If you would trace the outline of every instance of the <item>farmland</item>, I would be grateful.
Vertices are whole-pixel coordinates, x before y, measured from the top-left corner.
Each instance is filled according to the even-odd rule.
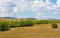
[[[0,38],[60,38],[60,26],[59,26],[60,24],[59,22],[58,25],[59,27],[57,29],[50,28],[52,27],[50,26],[51,24],[46,24],[38,25],[27,27],[21,27],[15,28],[11,28],[11,30],[3,32],[0,32]]]
[[[12,20],[8,19],[9,20],[3,19],[0,21],[0,26],[5,25],[3,26],[7,25],[8,26],[10,30],[4,31],[0,31],[0,38],[60,38],[60,20],[29,20],[31,19],[27,20],[29,19],[25,20],[27,19],[23,20],[18,20],[20,21],[16,20]],[[52,25],[51,27],[52,23],[56,23],[58,26],[58,28],[52,28]],[[1,30],[1,26],[0,28]],[[3,20],[3,21],[2,22],[2,20]],[[23,26],[22,27],[22,25],[23,25]]]

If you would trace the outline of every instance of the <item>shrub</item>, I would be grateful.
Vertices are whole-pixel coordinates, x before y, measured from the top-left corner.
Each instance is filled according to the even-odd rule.
[[[6,31],[10,29],[6,22],[4,22],[0,24],[0,31]]]
[[[40,20],[40,24],[48,24],[50,22],[47,20]]]
[[[20,23],[21,28],[22,27],[29,26],[33,26],[33,21],[31,20],[27,20],[25,21],[21,20]]]
[[[10,25],[11,28],[19,27],[19,23],[20,24],[18,21],[14,20],[15,21],[11,21],[9,25]]]
[[[26,23],[27,26],[33,26],[33,21],[31,20],[27,20]]]
[[[58,28],[58,25],[55,23],[53,23],[52,26],[52,28]]]
[[[47,20],[37,20],[33,22],[35,23],[33,24],[48,24],[50,22]]]
[[[12,28],[16,27],[16,22],[15,21],[11,21],[10,26]]]

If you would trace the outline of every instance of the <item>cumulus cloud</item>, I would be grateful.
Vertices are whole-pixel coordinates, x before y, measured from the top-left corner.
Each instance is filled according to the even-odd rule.
[[[60,14],[60,13],[59,13],[60,11],[59,10],[60,10],[60,2],[59,2],[60,0],[57,0],[57,2],[56,2],[57,4],[54,4],[52,2],[50,2],[50,0],[46,0],[46,2],[45,3],[42,1],[43,6],[42,6],[42,10],[41,7],[39,6],[39,8],[37,7],[38,8],[38,10],[41,9],[39,12],[37,16],[38,18],[42,17],[42,18],[44,17],[44,18],[47,17],[48,18],[49,16],[46,16],[43,14],[43,17],[42,14],[40,15],[40,17],[39,17],[39,13],[50,13],[49,15],[51,14],[52,16],[51,19],[54,15],[56,15],[56,14]],[[38,6],[36,5],[36,6]],[[39,3],[38,3],[39,4]],[[40,4],[41,4],[41,3]],[[45,10],[44,10],[45,9]],[[57,15],[58,16],[58,15]],[[45,17],[44,16],[45,16]]]
[[[46,2],[43,2],[43,0],[0,0],[0,16],[5,16],[5,15],[14,17],[12,16],[16,15],[18,17],[20,16],[18,14],[25,11],[30,10],[31,11],[35,11],[36,12],[36,16],[34,17],[39,18],[43,18],[41,17],[45,18],[48,18],[50,16],[46,16],[46,13],[49,13],[53,15],[60,14],[59,11],[60,13],[60,0],[57,0],[56,3],[57,4],[52,4],[54,3],[50,2],[50,0],[46,0]]]

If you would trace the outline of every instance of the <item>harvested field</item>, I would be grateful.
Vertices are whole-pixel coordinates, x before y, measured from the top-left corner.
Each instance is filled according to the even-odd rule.
[[[0,38],[60,38],[60,23],[58,23],[58,28],[56,29],[51,28],[51,24],[44,24],[36,25],[28,27],[23,27],[11,28],[11,30],[2,32],[0,32]]]

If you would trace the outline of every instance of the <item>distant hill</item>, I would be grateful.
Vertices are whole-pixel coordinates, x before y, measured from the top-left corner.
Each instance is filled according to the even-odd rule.
[[[15,19],[17,18],[9,17],[0,17],[1,18],[11,19]]]
[[[20,20],[37,20],[34,18],[20,18]]]
[[[56,20],[58,19],[50,18],[47,20]]]
[[[0,19],[13,19],[24,20],[29,20],[27,19],[36,20],[56,20],[58,19],[50,18],[46,19],[42,19],[30,18],[20,18],[8,17],[0,17]]]

